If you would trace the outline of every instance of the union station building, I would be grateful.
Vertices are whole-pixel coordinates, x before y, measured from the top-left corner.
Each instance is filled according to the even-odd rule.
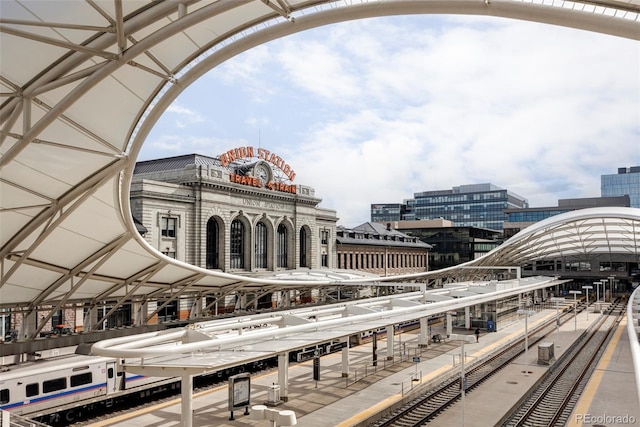
[[[131,204],[134,217],[142,223],[147,231],[144,236],[147,242],[165,255],[199,267],[246,275],[300,268],[336,268],[335,235],[337,218],[335,211],[319,207],[321,199],[317,198],[312,187],[294,183],[295,170],[280,157],[262,148],[243,147],[230,150],[217,157],[192,154],[140,162],[136,165],[131,190]]]

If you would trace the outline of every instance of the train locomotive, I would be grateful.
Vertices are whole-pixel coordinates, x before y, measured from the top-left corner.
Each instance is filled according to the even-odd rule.
[[[85,411],[89,411],[100,406],[111,406],[120,399],[135,393],[139,397],[146,397],[152,393],[179,388],[179,383],[174,379],[147,377],[126,373],[118,369],[117,359],[77,354],[72,354],[23,363],[19,365],[6,367],[0,374],[0,409],[30,418],[49,423],[64,422],[71,422]]]

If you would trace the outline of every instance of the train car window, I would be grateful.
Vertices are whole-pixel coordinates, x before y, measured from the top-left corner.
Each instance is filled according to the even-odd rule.
[[[113,378],[114,376],[114,370],[113,368],[109,368],[107,373],[108,377],[109,378]]]
[[[4,404],[9,402],[9,389],[0,389],[0,404]]]
[[[35,396],[39,394],[39,383],[30,383],[32,384],[27,384],[25,388],[26,390],[26,397],[28,397]]]
[[[59,378],[51,380],[45,381],[43,383],[43,393],[48,393],[64,389],[67,387],[66,380],[66,378],[62,377],[64,378]]]
[[[92,381],[92,372],[82,374],[74,375],[70,377],[70,387],[74,387],[86,384],[90,384]]]

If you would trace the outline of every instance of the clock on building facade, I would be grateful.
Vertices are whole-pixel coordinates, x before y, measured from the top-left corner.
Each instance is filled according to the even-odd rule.
[[[255,164],[253,169],[253,173],[254,177],[258,178],[264,188],[272,179],[272,171],[270,167],[266,162],[261,161]]]

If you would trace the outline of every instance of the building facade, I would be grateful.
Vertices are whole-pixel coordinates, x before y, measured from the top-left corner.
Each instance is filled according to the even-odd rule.
[[[389,225],[368,222],[353,228],[338,226],[336,239],[337,267],[343,269],[349,269],[363,271],[382,276],[426,272],[429,268],[428,260],[430,246],[419,239],[395,230]]]
[[[140,162],[136,166],[131,188],[131,203],[133,215],[146,227],[145,241],[165,255],[202,268],[245,274],[301,268],[335,268],[336,260],[334,241],[337,218],[335,211],[321,208],[312,187],[291,183],[296,173],[282,159],[265,150],[244,147],[213,157],[194,154]]]
[[[432,271],[453,266],[476,259],[494,249],[503,243],[502,235],[499,231],[474,227],[456,227],[452,221],[440,219],[438,220],[424,220],[391,222],[390,226],[424,242],[431,246],[429,254],[429,266]]]
[[[630,207],[640,208],[640,166],[633,166],[628,168],[624,167],[619,168],[617,174],[601,175],[601,197],[611,197],[628,195],[630,199]]]
[[[394,221],[398,221],[402,220],[406,212],[407,205],[402,203],[393,203],[389,204],[371,204],[371,220],[380,223],[384,223]]]
[[[504,209],[528,208],[528,200],[512,192],[489,183],[481,184],[461,185],[448,190],[427,191],[414,194],[414,198],[405,201],[398,220],[428,220],[441,218],[452,221],[455,227],[474,227],[502,231],[504,222],[507,218]],[[384,210],[373,206],[390,206],[392,205],[372,204],[371,215],[371,222],[385,222],[389,216]]]

